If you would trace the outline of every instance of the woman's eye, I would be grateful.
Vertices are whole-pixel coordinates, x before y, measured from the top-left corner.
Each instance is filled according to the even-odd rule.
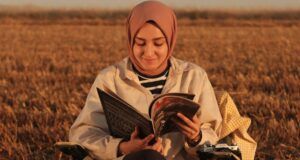
[[[164,44],[162,43],[155,43],[155,46],[162,46]]]
[[[144,46],[146,44],[144,43],[140,43],[142,42],[138,43],[135,43],[139,46]]]
[[[161,40],[154,41],[154,45],[160,47],[158,46],[162,46],[165,42],[164,40],[160,39]]]

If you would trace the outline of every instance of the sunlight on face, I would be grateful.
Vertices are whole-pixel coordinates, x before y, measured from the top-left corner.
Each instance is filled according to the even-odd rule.
[[[158,74],[163,71],[166,67],[168,62],[164,61],[167,57],[168,53],[168,47],[166,39],[164,35],[159,28],[158,28],[154,25],[150,23],[146,23],[146,24],[142,26],[134,40],[133,52],[134,56],[141,67],[148,75],[153,75]]]

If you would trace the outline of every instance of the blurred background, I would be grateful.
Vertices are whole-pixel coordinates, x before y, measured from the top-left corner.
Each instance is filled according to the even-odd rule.
[[[124,1],[120,0],[75,0],[71,1],[51,0],[0,0],[0,159],[70,159],[54,149],[53,144],[58,141],[67,141],[69,129],[82,108],[90,88],[100,70],[107,66],[115,63],[126,57],[128,53],[126,44],[125,21],[130,9],[141,1],[133,0]],[[294,0],[228,0],[224,1],[214,0],[165,0],[161,1],[174,8],[178,19],[179,33],[174,56],[197,64],[206,70],[210,80],[215,90],[225,90],[229,92],[237,105],[241,115],[251,118],[252,122],[248,132],[258,143],[256,159],[298,159],[300,155],[299,125],[300,115],[300,1]]]
[[[195,9],[255,9],[299,9],[300,1],[294,0],[284,0],[286,1],[278,0],[227,0],[223,1],[215,0],[188,0],[184,1],[180,0],[160,0],[163,2],[174,8]],[[52,0],[0,0],[1,5],[14,6],[20,6],[18,7],[27,6],[37,7],[54,8],[85,8],[90,9],[88,8],[113,9],[128,9],[140,2],[140,0],[127,0],[126,2],[122,0],[112,0],[114,1],[108,0],[74,0],[70,1]]]

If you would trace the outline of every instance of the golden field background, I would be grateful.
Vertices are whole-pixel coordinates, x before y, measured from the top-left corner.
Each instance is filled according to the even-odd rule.
[[[53,144],[57,141],[67,141],[68,130],[83,106],[88,92],[98,72],[105,67],[118,61],[127,55],[126,37],[124,24],[127,11],[112,12],[82,11],[58,11],[0,12],[0,159],[57,159]],[[296,11],[284,12],[266,12],[244,13],[240,12],[178,11],[179,23],[179,33],[174,55],[179,58],[194,62],[206,70],[213,85],[218,90],[227,90],[233,97],[242,115],[251,118],[252,122],[249,133],[258,143],[256,159],[296,159],[300,157],[299,125],[300,121],[300,16]]]

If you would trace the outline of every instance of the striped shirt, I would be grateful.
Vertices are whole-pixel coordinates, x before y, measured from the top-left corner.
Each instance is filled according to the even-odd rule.
[[[154,97],[160,94],[161,94],[162,91],[167,78],[169,72],[170,64],[169,64],[167,68],[161,73],[157,75],[153,76],[149,76],[141,73],[136,69],[133,67],[134,70],[137,75],[142,86],[149,90]]]

